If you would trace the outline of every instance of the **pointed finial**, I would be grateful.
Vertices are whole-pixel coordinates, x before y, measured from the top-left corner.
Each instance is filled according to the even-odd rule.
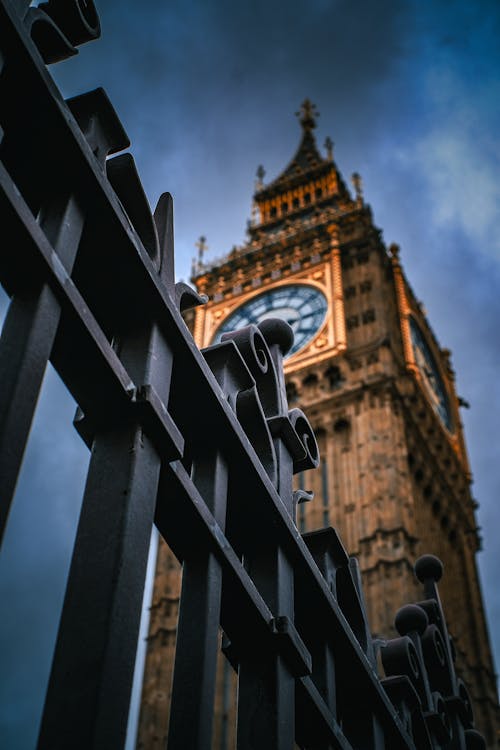
[[[256,191],[260,190],[264,187],[264,183],[263,181],[266,173],[264,167],[261,165],[259,165],[256,172],[256,176],[255,189]]]
[[[355,192],[358,205],[361,205],[363,202],[362,179],[360,175],[356,172],[352,174],[351,179]]]
[[[203,254],[207,251],[208,247],[206,243],[206,236],[200,236],[199,240],[194,244],[198,249],[198,266],[201,266],[203,259]]]
[[[399,259],[400,249],[399,245],[395,243],[391,243],[389,247],[389,252],[391,255],[395,260]]]
[[[324,146],[327,152],[327,157],[329,161],[333,161],[333,148],[334,144],[329,135],[325,140]]]
[[[302,104],[299,111],[295,115],[299,117],[302,126],[304,130],[308,131],[314,129],[316,126],[316,118],[320,115],[316,107],[307,97]]]

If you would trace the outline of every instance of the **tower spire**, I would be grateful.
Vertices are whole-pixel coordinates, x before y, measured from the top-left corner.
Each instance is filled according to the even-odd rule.
[[[327,157],[328,161],[333,161],[333,150],[334,144],[329,135],[325,140],[324,146],[327,152]]]
[[[356,201],[358,205],[362,205],[363,201],[363,196],[362,179],[358,172],[354,172],[351,177],[352,184],[355,190],[356,197]]]
[[[255,189],[256,191],[260,190],[264,187],[264,183],[263,181],[266,173],[264,167],[261,165],[259,165],[256,172],[256,178]]]

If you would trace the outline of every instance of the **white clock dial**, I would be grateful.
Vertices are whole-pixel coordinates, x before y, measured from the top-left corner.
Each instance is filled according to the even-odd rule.
[[[327,301],[324,295],[315,287],[305,284],[291,284],[271,289],[254,297],[235,310],[222,324],[218,329],[212,343],[219,343],[222,334],[239,329],[250,324],[257,324],[268,318],[280,318],[289,323],[294,333],[294,344],[287,356],[293,355],[311,341],[323,325],[327,310]]]

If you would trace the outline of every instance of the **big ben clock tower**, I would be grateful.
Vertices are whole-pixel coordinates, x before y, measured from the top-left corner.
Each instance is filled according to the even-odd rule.
[[[359,559],[373,637],[393,637],[393,614],[405,603],[421,597],[413,572],[413,562],[422,553],[434,553],[442,559],[446,571],[441,590],[460,670],[474,699],[476,725],[484,733],[489,748],[496,747],[497,703],[495,680],[475,560],[479,544],[470,487],[471,482],[449,352],[441,348],[404,275],[397,246],[386,247],[363,199],[360,176],[353,174],[354,198],[350,193],[333,159],[333,143],[327,138],[325,156],[319,154],[314,135],[316,111],[307,99],[299,112],[302,135],[297,152],[282,174],[265,185],[263,168],[259,168],[248,241],[215,264],[197,262],[192,278],[199,292],[208,295],[209,303],[196,309],[191,326],[200,348],[218,342],[223,333],[273,316],[285,319],[294,328],[295,342],[284,364],[289,402],[304,409],[316,433],[321,455],[320,468],[298,476],[298,487],[314,492],[314,501],[298,506],[297,524],[302,532],[334,525],[348,551]],[[166,734],[169,681],[175,641],[175,621],[179,592],[179,570],[169,550],[160,544],[151,616],[138,743],[138,748],[159,748]],[[230,674],[228,665],[221,665],[214,747],[232,747]]]

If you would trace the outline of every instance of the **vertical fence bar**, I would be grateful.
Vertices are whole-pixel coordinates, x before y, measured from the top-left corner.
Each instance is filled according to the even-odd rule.
[[[290,750],[293,746],[295,725],[294,716],[295,680],[280,654],[254,650],[250,643],[248,649],[242,656],[239,668],[237,744],[238,750]],[[269,549],[256,551],[253,560],[249,562],[249,572],[257,588],[272,611],[290,615],[293,611],[293,572],[282,550],[275,547]]]
[[[152,445],[139,427],[132,426],[122,431],[99,435],[95,439],[66,595],[38,747],[42,750],[121,748],[125,738],[146,564],[160,462]]]
[[[211,747],[213,714],[219,634],[220,608],[222,585],[222,571],[219,563],[211,552],[203,550],[194,550],[184,560],[181,598],[176,647],[175,664],[168,742],[169,750],[181,750],[186,747],[195,750],[207,750]],[[219,451],[215,450],[208,455],[193,461],[192,480],[207,504],[220,528],[224,531],[227,499],[228,471],[226,461]]]
[[[50,356],[60,319],[60,306],[47,283],[35,288],[21,289],[15,293],[9,307],[0,341],[0,544],[4,533],[45,371]],[[41,210],[41,225],[59,258],[67,270],[71,271],[76,256],[84,224],[83,213],[76,199],[72,196],[69,200],[53,201],[50,207]]]
[[[141,426],[129,420],[118,427],[100,430],[95,437],[73,557],[38,746],[40,750],[99,750],[117,750],[124,746],[150,538],[155,509],[161,459],[168,460],[169,455],[161,456]],[[170,350],[156,326],[146,325],[145,329],[122,339],[121,358],[135,382],[145,382],[154,388],[164,403],[168,403],[172,357]]]
[[[266,749],[289,750],[293,747],[295,732],[295,677],[278,651],[256,654],[249,643],[249,649],[242,659],[239,672],[237,744],[238,750],[262,750]],[[284,617],[294,622],[294,575],[292,566],[283,549],[272,539],[264,545],[256,538],[245,560],[252,579],[264,600],[277,619]],[[270,406],[269,417],[281,420],[288,418],[282,359],[294,338],[286,323],[265,320],[263,334],[270,351],[276,397],[274,405]],[[278,492],[288,514],[293,515],[293,492],[292,487],[293,459],[279,428],[272,431],[277,470],[276,484]]]

